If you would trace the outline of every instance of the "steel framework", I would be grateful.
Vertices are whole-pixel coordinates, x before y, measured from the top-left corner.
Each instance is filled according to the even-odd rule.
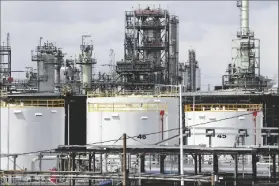
[[[269,85],[271,80],[264,77],[260,75],[260,40],[254,37],[254,32],[249,29],[249,0],[237,0],[237,6],[240,10],[241,14],[241,28],[237,32],[237,39],[234,39],[232,43],[232,63],[228,64],[227,74],[222,77],[222,84],[223,88],[237,88],[258,89],[262,90]]]
[[[134,11],[125,11],[125,30],[124,53],[124,60],[117,62],[116,72],[120,75],[121,81],[130,84],[132,83],[134,87],[128,86],[123,87],[126,89],[148,89],[152,87],[156,84],[166,84],[170,83],[170,60],[169,56],[170,46],[170,29],[175,28],[178,23],[177,18],[172,18],[167,10],[160,9],[150,9],[149,7],[145,9],[138,9]],[[172,65],[177,66],[177,49],[176,40],[173,44],[174,61]],[[177,28],[172,35],[175,40],[177,38]],[[177,20],[170,23],[170,19],[174,19]]]
[[[3,42],[3,46],[0,42],[0,78],[1,78],[0,82],[4,82],[2,83],[4,84],[8,83],[8,78],[11,77],[11,52],[10,39],[10,35],[8,32],[7,37],[6,45],[4,45],[5,43]],[[5,60],[5,58],[7,55],[7,60]]]

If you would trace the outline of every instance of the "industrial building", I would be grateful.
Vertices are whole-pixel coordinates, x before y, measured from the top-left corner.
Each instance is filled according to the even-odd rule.
[[[1,108],[1,156],[0,167],[2,175],[0,184],[21,185],[27,184],[60,185],[140,185],[144,186],[155,185],[258,185],[266,183],[278,185],[279,153],[279,140],[278,133],[279,109],[278,92],[273,92],[271,80],[260,74],[260,42],[249,28],[249,0],[236,0],[241,14],[240,30],[236,34],[237,39],[233,41],[233,56],[225,75],[221,77],[222,85],[216,86],[214,91],[201,92],[201,70],[198,54],[203,52],[192,49],[188,49],[188,60],[179,58],[179,22],[179,17],[164,9],[147,7],[125,12],[124,54],[122,60],[116,60],[113,49],[110,50],[110,73],[99,72],[96,68],[97,60],[93,54],[95,47],[90,39],[99,36],[81,35],[80,53],[76,59],[67,59],[65,52],[54,43],[46,41],[41,37],[39,43],[31,53],[30,60],[37,63],[37,69],[27,68],[25,80],[12,78],[12,47],[9,40],[13,33],[7,35],[7,42],[0,46]]]

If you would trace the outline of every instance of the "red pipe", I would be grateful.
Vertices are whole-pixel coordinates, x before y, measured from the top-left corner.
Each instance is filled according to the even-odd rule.
[[[161,110],[160,113],[161,118],[161,122],[162,136],[162,142],[164,139],[163,135],[164,137],[164,131],[163,133],[164,129],[164,125],[163,127],[164,121],[164,110]]]

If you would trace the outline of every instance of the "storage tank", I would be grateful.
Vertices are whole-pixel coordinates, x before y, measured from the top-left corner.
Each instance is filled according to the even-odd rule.
[[[236,142],[236,146],[246,145],[244,146],[262,145],[263,140],[261,136],[261,129],[263,126],[263,114],[261,109],[261,105],[255,104],[198,104],[194,105],[186,105],[185,108],[185,126],[191,128],[191,137],[188,138],[188,145],[202,145],[214,147],[233,147]],[[214,133],[215,131],[215,136],[213,135],[210,142],[210,137],[207,137],[206,134],[211,135],[210,133]],[[237,136],[241,135],[241,134],[245,134],[244,141],[243,141],[241,136],[237,140]]]
[[[9,104],[1,101],[1,154],[18,154],[41,151],[44,150],[55,149],[60,145],[64,145],[64,141],[65,125],[64,121],[65,117],[64,100],[24,100],[26,99],[18,101],[21,103],[15,104]],[[28,154],[30,155],[19,155],[16,159],[16,170],[32,170],[32,160],[33,162],[33,170],[39,170],[39,162],[36,155]],[[13,157],[8,158],[4,156],[1,160],[1,170],[9,170],[14,169],[14,161]],[[48,160],[42,160],[42,170],[48,170],[56,166],[56,156],[52,157],[48,157]]]
[[[179,119],[179,107],[178,98],[161,98],[138,96],[127,96],[123,97],[101,97],[87,98],[87,144],[99,142],[103,142],[109,140],[118,139],[125,133],[131,137],[137,136],[136,140],[130,139],[127,140],[127,145],[133,145],[152,144],[156,143],[164,139],[177,135],[179,131],[175,130],[170,132],[166,132],[162,135],[159,131],[177,128],[179,127],[178,121]],[[102,144],[106,145],[122,145],[122,141],[120,140],[115,143],[114,141],[105,143]],[[144,136],[143,134],[151,133],[153,132],[158,132],[157,134]],[[177,141],[173,140],[168,142],[167,144],[173,144]]]

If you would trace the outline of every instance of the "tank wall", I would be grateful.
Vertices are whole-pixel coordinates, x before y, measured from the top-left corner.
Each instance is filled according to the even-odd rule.
[[[246,129],[249,136],[245,138],[245,145],[255,145],[255,140],[254,136],[255,130],[255,124],[256,126],[256,136],[257,134],[256,140],[257,145],[262,144],[261,130],[260,129],[262,126],[263,115],[262,112],[258,112],[255,123],[253,119],[253,114],[248,114],[251,112],[229,112],[231,111],[223,112],[203,112],[186,112],[184,117],[189,119],[185,123],[186,126],[191,126],[195,124],[198,126],[192,128],[191,131],[192,134],[190,138],[188,138],[188,145],[198,145],[205,144],[208,148],[209,144],[209,138],[205,136],[206,128],[210,129],[215,128],[215,137],[212,137],[211,146],[214,147],[223,146],[230,147],[234,146],[235,140],[238,133],[238,129]],[[220,121],[218,121],[225,118],[233,118]],[[241,116],[239,115],[244,115],[245,113],[250,115]],[[214,122],[215,119],[217,122]],[[202,124],[203,125],[198,125],[198,124]],[[208,123],[204,124],[201,123]]]
[[[88,107],[87,118],[87,144],[92,143],[110,140],[118,139],[125,133],[129,136],[137,136],[141,134],[146,134],[154,132],[158,132],[162,131],[162,119],[160,114],[160,110],[148,110],[136,111],[128,110],[128,106],[126,111],[106,111],[90,112]],[[160,104],[164,103],[168,105],[168,109],[164,111],[163,122],[163,130],[167,130],[175,128],[178,128],[178,113],[179,115],[178,98],[159,98]],[[158,100],[158,98],[148,98],[119,97],[115,98],[88,98],[86,102],[93,103],[138,103],[154,103],[155,99]],[[151,135],[147,135],[145,139],[140,139],[136,138],[137,141],[128,138],[127,145],[134,145],[153,144],[158,142],[162,140],[162,133]],[[164,133],[163,139],[171,137],[178,134],[178,130],[173,131]],[[123,145],[121,140],[117,142],[110,142],[104,144],[117,145]],[[178,142],[174,140],[167,143],[169,144],[173,144]]]
[[[65,131],[64,116],[65,112],[63,107],[55,108],[44,108],[40,107],[26,108],[6,108],[1,108],[1,153],[8,154],[16,154],[40,151],[42,150],[55,149],[60,145],[64,145],[64,129]],[[23,155],[17,157],[16,162],[16,169],[20,170],[24,169],[31,170],[31,162],[37,156],[31,155]],[[11,156],[9,161],[8,158],[1,158],[1,169],[13,169],[13,159]],[[56,167],[56,161],[49,160],[47,161],[42,161],[42,169],[47,170],[51,168]],[[38,161],[36,164],[36,170],[38,170]]]

